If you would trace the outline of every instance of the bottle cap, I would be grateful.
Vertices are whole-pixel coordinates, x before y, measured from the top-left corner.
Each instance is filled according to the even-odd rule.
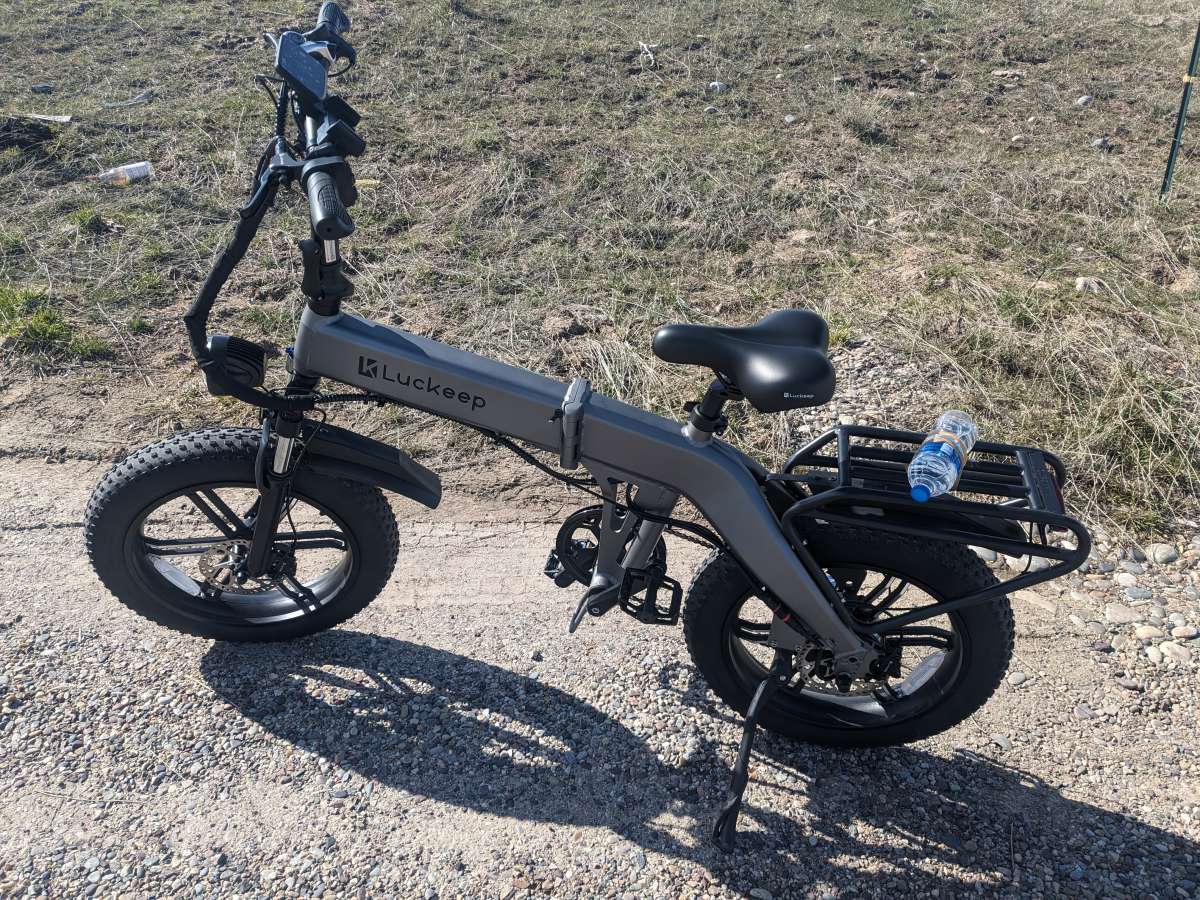
[[[929,488],[923,485],[913,485],[910,492],[912,499],[920,503],[927,502],[930,498],[931,494]]]

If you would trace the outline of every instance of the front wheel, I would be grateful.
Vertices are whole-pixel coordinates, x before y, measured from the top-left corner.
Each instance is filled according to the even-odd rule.
[[[1014,628],[1012,610],[1006,597],[903,627],[891,639],[887,666],[871,678],[840,685],[813,671],[802,685],[781,689],[762,713],[760,723],[769,730],[808,742],[837,746],[884,746],[924,739],[956,725],[983,705],[1002,680],[1012,654]],[[963,546],[838,525],[817,526],[808,537],[808,548],[840,592],[850,614],[865,623],[975,591],[996,583],[994,576],[975,554]],[[754,691],[768,670],[773,652],[766,644],[772,615],[732,558],[716,552],[702,566],[691,585],[683,613],[686,640],[691,657],[713,692],[744,714]]]
[[[303,468],[297,473],[277,529],[266,576],[248,579],[244,566],[259,502],[254,475],[260,433],[254,430],[226,428],[179,434],[141,449],[113,467],[95,488],[85,515],[85,533],[90,560],[101,581],[118,600],[149,620],[192,635],[223,640],[278,641],[313,634],[343,622],[364,608],[385,586],[397,557],[398,538],[395,518],[379,489],[316,474]]]

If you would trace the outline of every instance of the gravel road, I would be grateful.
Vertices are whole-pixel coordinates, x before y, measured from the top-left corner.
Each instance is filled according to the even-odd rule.
[[[83,559],[80,516],[101,463],[9,455],[0,464],[0,896],[369,896],[438,897],[949,896],[969,894],[1192,897],[1200,880],[1200,765],[1197,714],[1199,545],[1179,542],[1173,563],[1138,562],[1113,548],[1067,585],[1017,597],[1017,656],[1011,676],[983,711],[947,735],[903,749],[841,753],[765,737],[753,773],[739,850],[726,857],[707,841],[739,733],[738,722],[714,702],[689,666],[678,630],[640,626],[617,613],[565,635],[575,591],[558,592],[539,572],[564,495],[514,487],[492,499],[455,493],[451,476],[443,512],[401,504],[401,567],[384,597],[342,629],[286,646],[228,646],[180,636],[143,623],[104,593]],[[680,575],[697,560],[694,547],[672,546]]]

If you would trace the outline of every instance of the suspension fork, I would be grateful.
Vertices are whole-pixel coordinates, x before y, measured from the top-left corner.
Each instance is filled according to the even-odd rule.
[[[263,433],[256,465],[256,478],[260,494],[246,566],[248,577],[255,578],[265,575],[269,568],[279,520],[289,499],[292,474],[291,465],[295,457],[297,440],[301,432],[303,417],[299,412],[267,413],[264,418]],[[273,450],[270,442],[273,434],[275,438]]]

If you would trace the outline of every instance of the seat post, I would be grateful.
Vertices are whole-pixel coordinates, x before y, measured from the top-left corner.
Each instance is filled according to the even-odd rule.
[[[732,399],[738,399],[732,389],[718,377],[710,385],[703,399],[698,403],[691,403],[684,407],[689,413],[688,421],[683,427],[683,434],[694,444],[704,444],[710,441],[715,433],[723,431],[727,423],[722,411],[725,403]]]

